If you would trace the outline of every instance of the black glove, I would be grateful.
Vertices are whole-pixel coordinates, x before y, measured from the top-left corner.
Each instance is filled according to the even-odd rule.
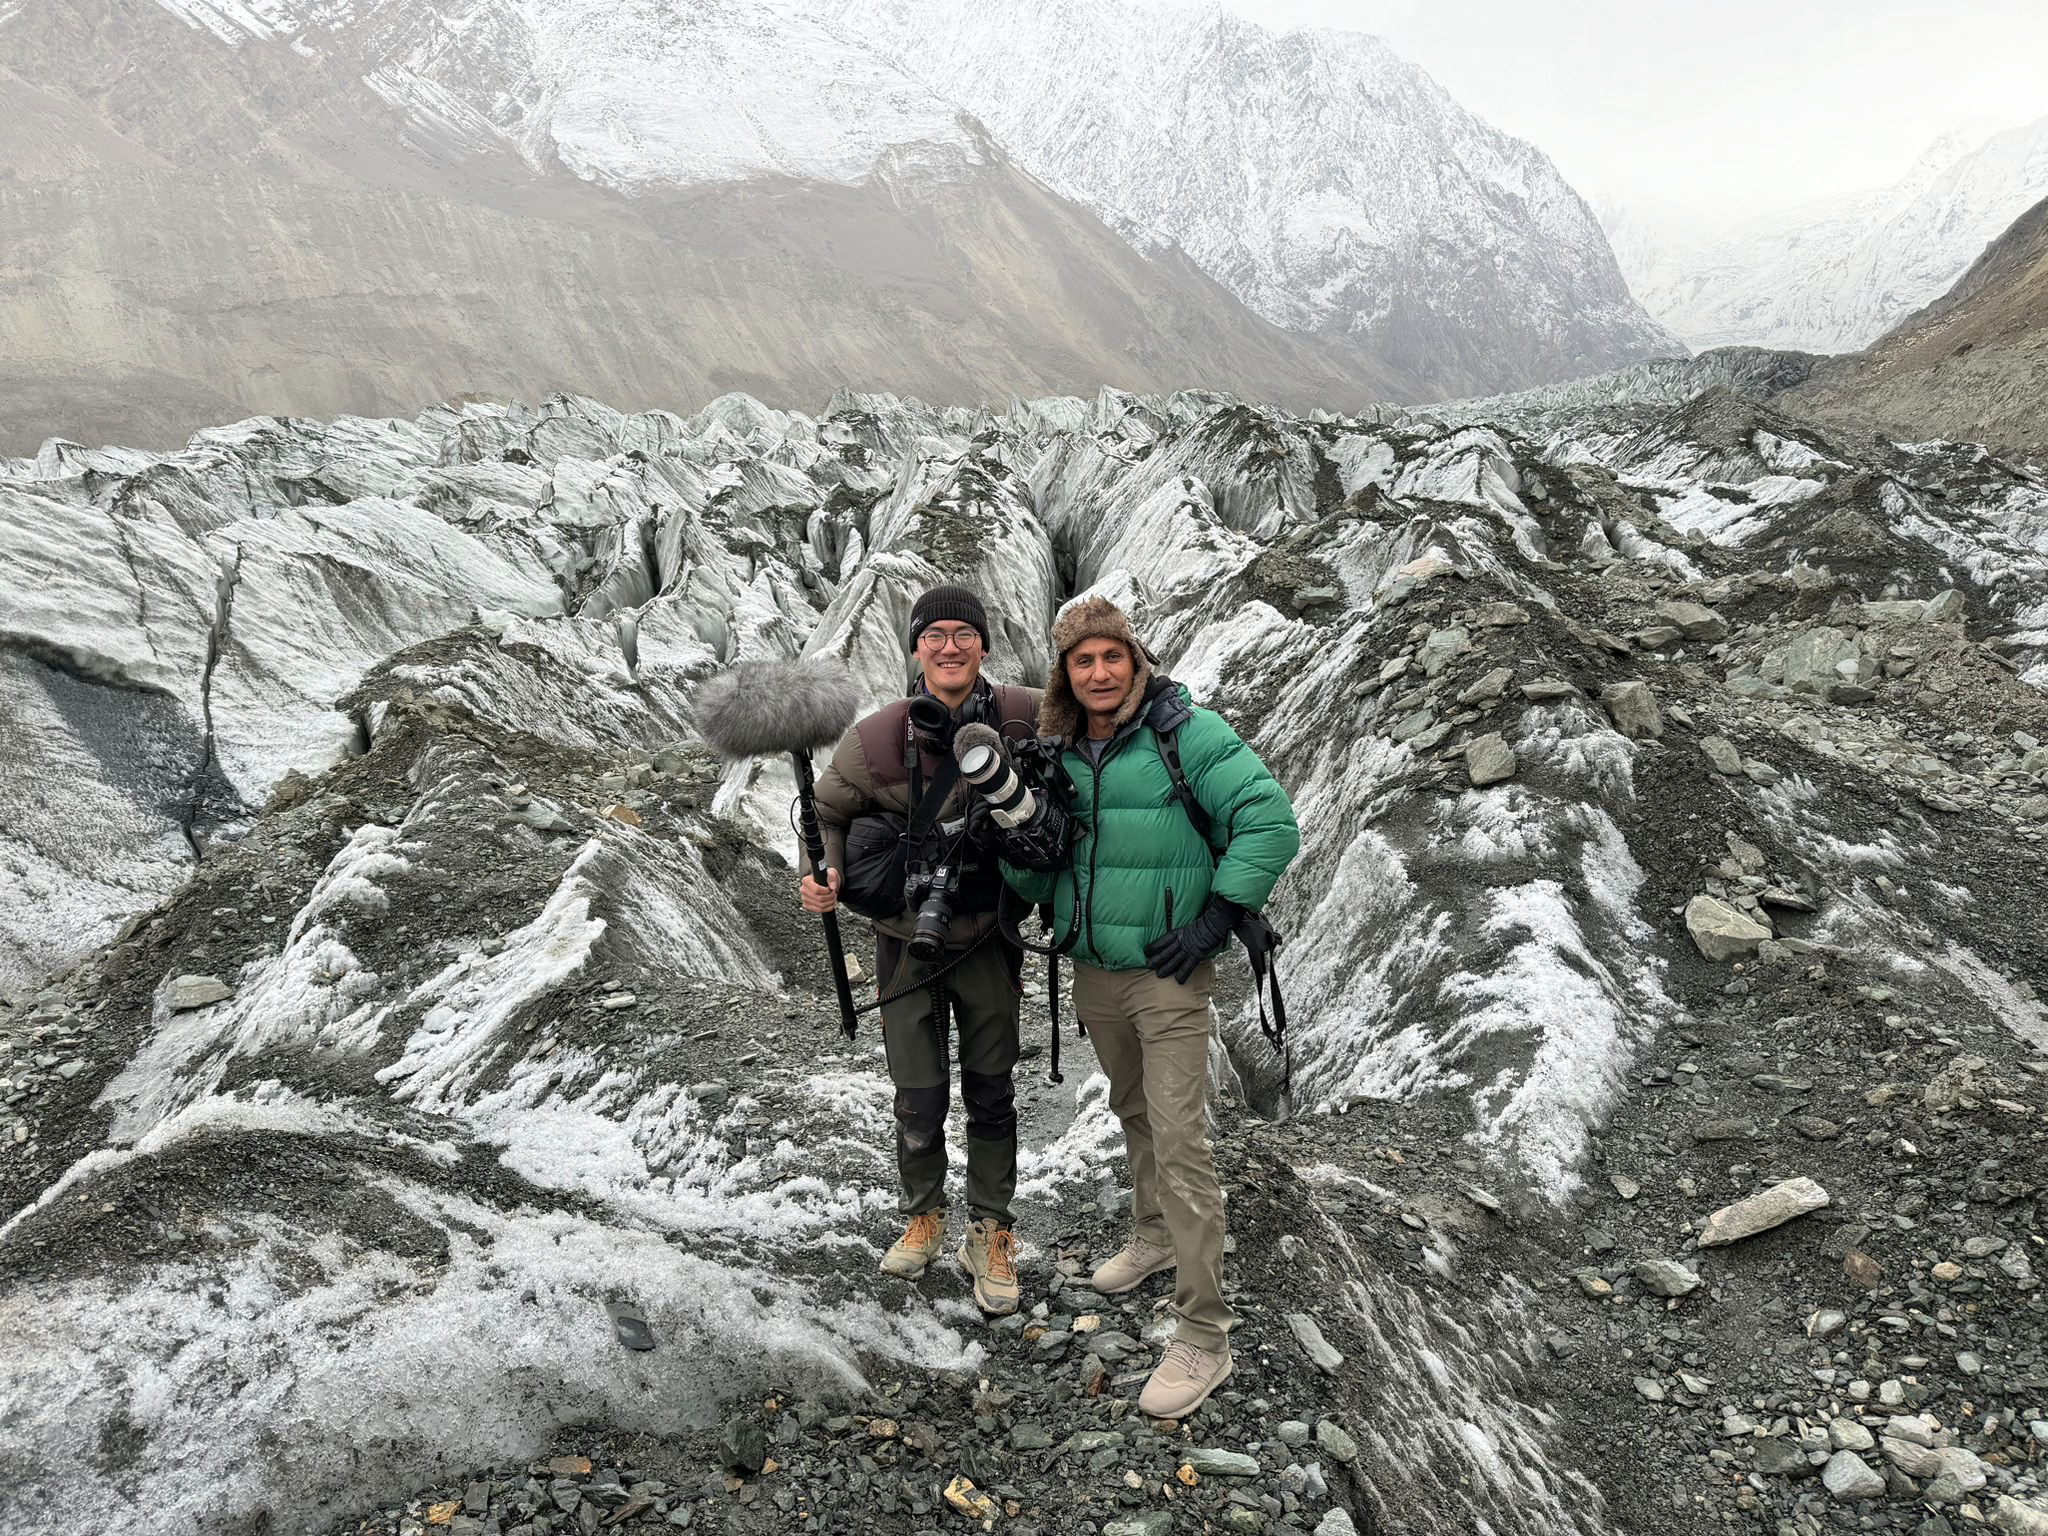
[[[1161,978],[1184,984],[1199,965],[1230,936],[1245,908],[1225,898],[1213,898],[1195,919],[1168,931],[1145,946],[1146,965]]]
[[[969,794],[967,798],[964,829],[964,838],[967,846],[983,851],[999,849],[1001,842],[1001,829],[995,821],[990,803],[979,794]]]

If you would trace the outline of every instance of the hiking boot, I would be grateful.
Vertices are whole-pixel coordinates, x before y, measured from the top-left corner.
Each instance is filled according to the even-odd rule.
[[[1134,1289],[1152,1274],[1175,1267],[1176,1259],[1172,1247],[1156,1245],[1134,1236],[1115,1254],[1094,1271],[1089,1282],[1092,1288],[1104,1295],[1119,1294]]]
[[[1142,1390],[1137,1405],[1147,1417],[1182,1420],[1194,1411],[1232,1374],[1232,1360],[1227,1344],[1213,1353],[1178,1338],[1169,1344],[1161,1361]]]
[[[941,1209],[912,1215],[903,1235],[890,1248],[879,1265],[882,1272],[910,1279],[921,1278],[929,1263],[941,1250],[945,1239],[946,1217]]]
[[[997,1317],[1017,1310],[1020,1292],[1013,1231],[991,1218],[972,1223],[958,1255],[959,1264],[973,1277],[975,1303],[986,1314]]]

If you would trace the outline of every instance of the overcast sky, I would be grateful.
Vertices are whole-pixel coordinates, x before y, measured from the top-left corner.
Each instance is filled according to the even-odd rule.
[[[1541,146],[1583,194],[1609,189],[1654,224],[1676,233],[1706,229],[1822,196],[1895,181],[1937,135],[1970,125],[1985,133],[2048,115],[2048,4],[2041,0],[1949,0],[1942,4],[1881,0],[1629,0],[1224,0],[1225,4],[1268,27],[1329,26],[1376,33],[1493,125]]]

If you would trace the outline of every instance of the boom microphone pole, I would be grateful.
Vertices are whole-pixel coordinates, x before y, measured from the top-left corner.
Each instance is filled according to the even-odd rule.
[[[702,685],[697,695],[698,725],[706,740],[729,758],[741,759],[786,752],[791,756],[797,783],[802,838],[814,881],[829,887],[821,828],[815,810],[812,752],[838,741],[858,713],[859,689],[846,664],[830,657],[809,661],[771,658],[738,662]],[[851,1040],[856,1034],[856,1012],[849,984],[836,911],[821,913],[845,1035]]]

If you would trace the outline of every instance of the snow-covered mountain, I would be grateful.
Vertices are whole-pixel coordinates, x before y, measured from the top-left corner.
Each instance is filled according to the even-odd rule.
[[[2019,215],[2048,192],[2048,117],[1974,141],[1962,134],[1944,135],[1892,186],[1848,193],[1751,220],[1701,242],[1663,240],[1618,204],[1602,203],[1599,212],[1631,288],[1650,313],[1694,348],[1745,344],[1831,353],[1861,350],[1918,308],[1941,295]]]
[[[1490,127],[1377,37],[1340,30],[1269,31],[1215,5],[1007,0],[967,7],[936,0],[838,0],[837,18],[974,114],[1022,165],[1144,245],[1175,244],[1261,315],[1285,327],[1357,338],[1436,395],[1460,393],[1481,375],[1532,382],[1586,373],[1611,363],[1681,350],[1632,300],[1595,217],[1543,153]]]
[[[1498,390],[1624,363],[1670,345],[1627,296],[1595,224],[1541,155],[1488,129],[1371,38],[1336,34],[1272,35],[1218,16],[1166,11],[1141,26],[1100,5],[1041,15],[1006,9],[959,31],[955,64],[908,56],[909,20],[823,0],[719,0],[705,4],[410,0],[46,0],[0,12],[0,214],[35,280],[0,291],[0,447],[26,451],[51,432],[171,445],[204,422],[257,412],[409,411],[455,392],[531,396],[566,387],[646,406],[694,403],[729,388],[817,402],[849,379],[960,404],[1046,391],[1207,386],[1298,407]],[[1056,105],[1075,146],[1116,145],[1122,158],[1061,170],[1032,111],[996,111],[986,89],[1000,79],[1072,84]],[[1075,36],[1119,37],[1091,74],[1076,70]],[[1142,102],[1149,138],[1107,119]]]

